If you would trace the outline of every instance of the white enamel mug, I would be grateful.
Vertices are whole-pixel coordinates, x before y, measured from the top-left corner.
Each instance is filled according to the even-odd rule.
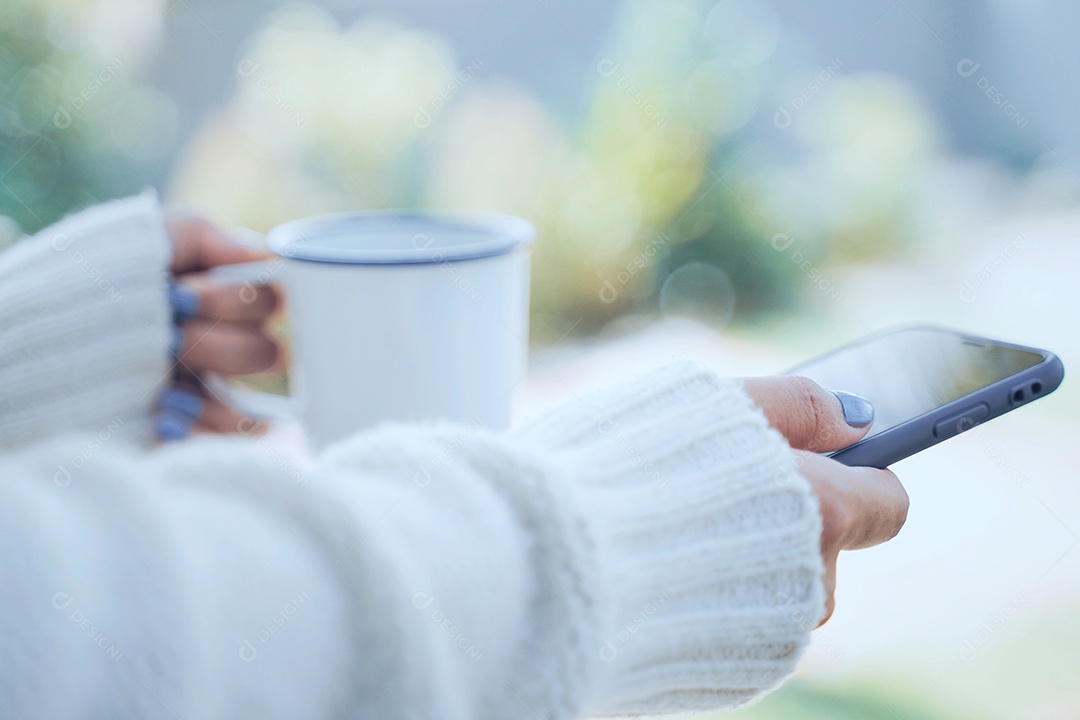
[[[526,220],[506,215],[462,215],[398,211],[372,211],[317,217],[283,224],[267,234],[267,246],[279,259],[244,269],[219,268],[222,281],[265,283],[281,279],[287,295],[293,357],[290,375],[294,396],[289,412],[299,415],[313,450],[385,421],[417,422],[441,419],[498,429],[508,427],[517,389],[525,374],[528,348],[529,253],[536,231]],[[235,403],[259,412],[257,404],[234,392]]]

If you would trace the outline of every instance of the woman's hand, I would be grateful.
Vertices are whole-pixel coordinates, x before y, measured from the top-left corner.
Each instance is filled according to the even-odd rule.
[[[826,606],[822,624],[830,618],[835,606],[836,568],[839,551],[865,548],[880,544],[894,537],[905,522],[908,509],[908,497],[902,484],[891,471],[866,468],[851,468],[818,454],[838,450],[859,440],[868,430],[873,417],[872,405],[863,398],[845,393],[833,394],[806,378],[796,377],[747,378],[743,384],[751,398],[761,407],[772,426],[779,431],[798,452],[797,464],[818,498],[823,522],[821,549],[825,570]]]
[[[216,266],[257,261],[267,258],[264,253],[233,242],[222,230],[200,216],[170,212],[165,220],[173,245],[173,257],[170,269],[173,275],[170,298],[175,324],[172,337],[173,379],[170,389],[163,395],[154,425],[158,437],[163,440],[183,439],[194,433],[234,433],[242,425],[246,432],[260,431],[213,394],[201,380],[205,373],[212,372],[225,376],[249,374],[268,370],[277,364],[281,349],[267,330],[267,322],[279,306],[279,297],[272,287],[231,286],[210,282],[204,273]]]

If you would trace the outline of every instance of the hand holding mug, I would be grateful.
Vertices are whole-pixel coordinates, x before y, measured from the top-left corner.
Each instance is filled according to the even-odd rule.
[[[242,426],[254,432],[263,431],[262,425],[242,424],[243,417],[211,392],[201,380],[209,371],[224,376],[242,375],[268,370],[277,364],[281,349],[267,330],[267,322],[276,311],[281,299],[272,286],[243,287],[210,281],[204,274],[218,266],[255,262],[266,258],[267,254],[232,241],[221,229],[199,216],[171,211],[165,221],[173,245],[170,296],[174,322],[171,341],[173,375],[170,387],[162,396],[154,424],[156,435],[163,440],[179,440],[195,433],[232,433]]]
[[[174,342],[179,388],[166,394],[156,426],[161,437],[175,440],[196,431],[221,432],[248,431],[252,422],[229,407],[246,408],[251,416],[299,420],[313,451],[384,421],[415,422],[442,419],[500,429],[508,427],[517,388],[525,374],[528,340],[529,252],[536,230],[525,220],[509,216],[385,210],[339,214],[293,221],[273,229],[266,238],[275,264],[272,274],[260,252],[231,243],[221,231],[200,218],[177,215],[168,220],[176,248],[172,269],[176,276],[171,295],[177,323]],[[278,296],[267,284],[271,278],[284,284],[290,299],[291,388],[296,394],[286,398],[238,390],[220,382],[200,383],[203,373],[227,376],[262,371],[276,364],[280,351],[264,326],[278,305]]]

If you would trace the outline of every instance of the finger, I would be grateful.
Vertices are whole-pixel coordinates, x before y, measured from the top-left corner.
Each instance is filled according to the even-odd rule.
[[[238,411],[212,396],[208,396],[198,427],[202,430],[216,434],[238,434],[248,436],[262,436],[268,431],[268,425]]]
[[[838,475],[838,480],[846,487],[849,496],[852,520],[848,534],[842,545],[843,549],[854,550],[871,547],[895,538],[906,521],[909,508],[909,498],[904,487],[896,475],[892,471],[869,468],[849,468],[841,465],[845,470]]]
[[[861,467],[849,467],[823,456],[808,452],[799,452],[797,456],[797,464],[802,475],[810,482],[817,497],[823,523],[822,544],[823,552],[828,553],[866,548],[886,542],[896,536],[906,520],[909,506],[908,494],[896,475],[890,471]]]
[[[204,401],[196,391],[185,383],[184,387],[172,387],[164,392],[158,402],[153,421],[154,434],[161,442],[180,441],[191,436],[193,427],[203,411]]]
[[[243,433],[237,433],[235,428],[230,431],[223,431],[202,421],[198,421],[193,424],[191,432],[191,437],[206,436],[210,435],[215,436],[234,434],[240,434],[256,436],[260,436],[266,434],[266,425],[258,424],[259,429],[257,432]]]
[[[166,219],[167,230],[173,241],[173,256],[170,268],[175,273],[205,270],[222,265],[257,261],[268,257],[268,253],[245,246],[235,242],[217,226],[203,218],[195,215],[171,210]]]
[[[280,349],[276,341],[267,334],[260,325],[195,319],[185,325],[181,331],[178,356],[179,361],[192,370],[216,372],[225,375],[238,375],[256,373],[270,369],[277,363]]]
[[[825,573],[823,578],[823,582],[825,593],[825,601],[824,614],[818,625],[819,628],[826,623],[831,617],[835,610],[835,593],[837,582],[837,555],[833,553],[824,558],[825,562]]]
[[[270,428],[268,423],[241,412],[231,406],[202,379],[183,372],[176,381],[181,386],[195,386],[197,391],[204,400],[201,413],[194,427],[194,434],[234,434],[246,436],[261,436],[266,434]]]
[[[793,448],[815,452],[828,452],[846,447],[856,442],[866,434],[873,420],[873,407],[868,400],[857,395],[830,392],[811,380],[801,377],[786,376],[750,378],[743,380],[743,386],[750,397],[763,411],[770,424],[784,436]]]
[[[153,428],[154,436],[161,442],[172,442],[179,441],[189,438],[192,434],[194,422],[191,418],[171,411],[159,411],[153,418]]]
[[[154,420],[155,433],[161,441],[173,441],[204,434],[239,434],[247,436],[262,436],[268,431],[266,423],[242,414],[211,394],[192,376],[184,374],[175,381],[176,385],[166,390],[159,401]]]
[[[222,284],[198,275],[186,275],[180,287],[192,290],[196,297],[195,308],[192,314],[202,318],[235,322],[260,322],[270,317],[279,307],[279,293],[272,286],[236,285]]]

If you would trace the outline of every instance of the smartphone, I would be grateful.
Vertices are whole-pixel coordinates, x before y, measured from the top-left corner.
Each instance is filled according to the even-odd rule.
[[[974,336],[937,326],[920,325],[894,328],[854,342],[794,368],[785,374],[806,376],[826,388],[856,393],[873,401],[876,416],[865,438],[829,456],[847,465],[882,468],[1053,392],[1060,384],[1065,373],[1060,359],[1049,351]]]

